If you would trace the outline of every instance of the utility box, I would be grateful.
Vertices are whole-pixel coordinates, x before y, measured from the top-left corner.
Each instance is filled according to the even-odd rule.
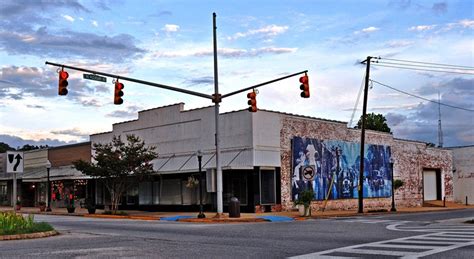
[[[229,206],[229,217],[232,218],[240,218],[240,202],[237,197],[233,197],[230,199]]]

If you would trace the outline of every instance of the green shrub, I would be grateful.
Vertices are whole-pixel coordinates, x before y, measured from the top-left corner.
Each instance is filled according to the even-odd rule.
[[[20,214],[18,214],[11,212],[0,212],[0,235],[7,235],[16,234],[31,233],[49,231],[53,230],[53,227],[48,224],[43,222],[39,223],[34,222],[34,215],[29,215],[28,217],[24,217]]]
[[[107,210],[109,211],[104,211],[103,214],[106,215],[115,215],[126,216],[129,214],[123,211],[119,211]]]
[[[395,179],[397,180],[394,180],[394,189],[396,190],[403,186],[404,184],[403,180],[399,179]]]

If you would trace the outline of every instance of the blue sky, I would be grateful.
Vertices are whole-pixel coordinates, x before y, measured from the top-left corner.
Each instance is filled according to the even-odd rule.
[[[136,118],[139,110],[184,102],[186,110],[213,104],[208,100],[124,81],[124,105],[113,105],[113,90],[112,77],[105,84],[82,79],[82,73],[70,71],[68,96],[57,96],[57,68],[44,65],[45,61],[67,64],[145,80],[211,94],[213,90],[212,13],[217,13],[220,92],[226,93],[291,73],[309,69],[311,99],[299,98],[299,85],[297,77],[260,88],[257,100],[259,108],[345,121],[350,121],[366,67],[358,63],[367,56],[469,66],[474,66],[473,1],[420,1],[412,0],[390,1],[112,1],[47,0],[15,1],[3,0],[0,8],[0,140],[15,147],[26,143],[56,145],[87,141],[90,134],[111,130],[113,123]],[[369,92],[368,111],[385,114],[395,137],[437,143],[438,105],[396,92],[375,83]],[[396,69],[374,66],[371,70],[371,79],[431,100],[437,100],[439,91],[443,103],[474,110],[474,77],[470,75]],[[474,112],[443,107],[441,111],[445,146],[474,145]],[[247,100],[244,93],[223,100],[221,111],[245,109]],[[361,102],[359,102],[353,125],[361,114]]]

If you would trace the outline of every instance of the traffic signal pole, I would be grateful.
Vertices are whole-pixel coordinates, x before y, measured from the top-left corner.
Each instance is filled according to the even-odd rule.
[[[217,212],[216,217],[221,217],[223,214],[223,179],[222,170],[220,162],[220,143],[219,120],[219,111],[221,99],[219,95],[218,78],[218,73],[217,50],[217,44],[216,29],[217,31],[216,22],[216,13],[213,13],[213,40],[214,74],[214,90],[215,117],[215,135],[216,157],[216,168],[217,206]]]
[[[121,76],[116,74],[107,73],[83,68],[50,62],[46,61],[44,64],[58,67],[95,74],[117,79],[121,81],[127,81],[136,83],[188,94],[212,100],[215,105],[215,136],[216,156],[217,204],[217,212],[216,217],[221,217],[223,214],[223,185],[222,170],[220,158],[221,152],[220,144],[219,113],[220,103],[222,99],[248,90],[253,89],[292,77],[309,72],[306,70],[292,74],[241,89],[224,95],[219,94],[218,79],[217,47],[216,26],[216,13],[213,13],[213,41],[214,63],[214,94],[210,95],[185,89],[175,87],[151,82],[133,78]]]
[[[365,135],[366,114],[367,110],[367,105],[368,91],[370,67],[370,61],[372,57],[368,56],[366,60],[360,63],[366,62],[366,74],[364,92],[363,108],[362,119],[361,131],[360,156],[360,167],[359,174],[358,197],[358,213],[363,213],[363,185],[364,177],[363,179],[364,171],[364,161],[365,161],[364,157]]]

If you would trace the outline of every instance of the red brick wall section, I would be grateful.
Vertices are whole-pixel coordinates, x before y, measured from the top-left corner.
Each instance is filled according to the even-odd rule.
[[[72,164],[73,161],[81,159],[87,161],[91,162],[91,148],[90,141],[86,143],[77,145],[67,146],[50,149],[48,152],[48,158],[51,163],[53,167],[73,165]]]
[[[437,148],[428,148],[425,143],[397,140],[390,134],[367,130],[366,133],[366,144],[386,145],[391,146],[392,156],[395,160],[394,168],[394,172],[395,179],[400,178],[405,182],[405,186],[401,188],[397,191],[395,197],[397,206],[406,207],[421,206],[423,202],[422,173],[423,169],[437,169],[441,170],[444,181],[445,194],[448,201],[453,200],[452,181],[452,156],[451,151]],[[360,142],[360,130],[348,129],[344,123],[332,122],[313,119],[309,119],[287,116],[282,116],[282,127],[280,136],[281,152],[281,183],[282,209],[286,211],[290,210],[295,207],[291,199],[291,139],[295,136],[329,140],[338,140],[352,142]],[[357,209],[358,204],[358,199],[341,199],[327,202],[326,209],[331,210],[332,209],[341,210]],[[364,209],[377,209],[390,208],[391,204],[391,198],[373,198],[369,199],[364,199]],[[311,205],[313,209],[319,209],[323,203],[322,201],[313,201]]]

